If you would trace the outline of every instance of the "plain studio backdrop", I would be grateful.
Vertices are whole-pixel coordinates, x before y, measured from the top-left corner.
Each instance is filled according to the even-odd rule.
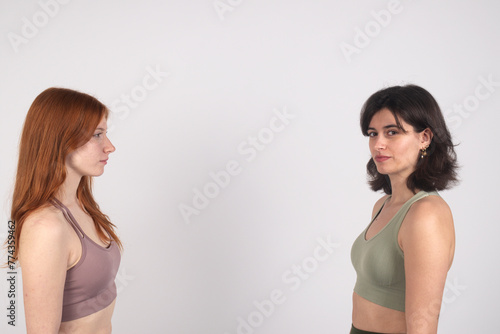
[[[359,129],[359,110],[370,94],[389,85],[413,83],[428,89],[439,102],[453,135],[460,164],[461,185],[440,193],[453,209],[457,244],[454,263],[448,275],[439,326],[439,333],[473,333],[498,332],[499,268],[496,259],[499,249],[499,149],[495,138],[500,120],[500,34],[498,22],[500,3],[492,0],[473,1],[387,0],[367,1],[244,0],[112,1],[48,0],[16,2],[0,1],[0,184],[1,222],[0,237],[6,239],[20,134],[26,113],[35,97],[48,87],[66,87],[91,94],[110,107],[109,135],[117,150],[112,154],[103,176],[95,179],[95,198],[117,226],[125,248],[116,283],[119,291],[113,322],[114,333],[261,334],[348,333],[351,321],[351,297],[356,275],[349,260],[352,242],[369,222],[373,202],[382,195],[369,190],[364,169],[369,157],[368,142]],[[21,268],[15,269],[15,298],[9,296],[11,274],[0,270],[1,333],[25,333]],[[15,301],[15,326],[8,325],[11,301]]]

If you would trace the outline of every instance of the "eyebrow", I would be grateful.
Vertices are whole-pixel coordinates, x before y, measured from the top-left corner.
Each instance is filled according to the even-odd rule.
[[[397,125],[393,124],[390,124],[385,126],[384,125],[383,129],[394,128],[392,127],[399,128]],[[366,130],[373,130],[377,131],[375,130],[377,129],[370,127]]]
[[[99,127],[97,129],[96,127],[96,132],[97,130],[102,131],[106,131],[106,129]]]

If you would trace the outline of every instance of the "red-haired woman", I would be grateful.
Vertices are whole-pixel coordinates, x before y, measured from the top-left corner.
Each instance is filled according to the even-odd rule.
[[[21,263],[23,283],[25,316],[28,333],[110,333],[116,294],[115,277],[119,268],[121,243],[108,217],[101,212],[92,195],[92,177],[102,175],[109,156],[115,149],[106,135],[108,110],[103,104],[93,97],[73,90],[58,88],[49,88],[40,94],[34,101],[27,114],[20,143],[19,159],[11,213],[15,224],[16,248],[14,256]]]
[[[352,334],[385,333],[437,334],[438,320],[446,277],[453,260],[455,245],[453,218],[449,207],[436,191],[448,188],[457,181],[457,164],[453,144],[443,116],[437,103],[429,92],[415,85],[387,87],[373,94],[363,106],[360,122],[362,133],[369,138],[370,158],[367,168],[371,189],[375,191],[382,190],[387,194],[374,203],[371,222],[352,245],[351,258],[357,274],[353,295]]]

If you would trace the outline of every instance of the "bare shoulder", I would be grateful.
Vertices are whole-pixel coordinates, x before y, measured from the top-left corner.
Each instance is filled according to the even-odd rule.
[[[414,241],[418,243],[428,242],[441,243],[453,247],[454,243],[454,229],[452,213],[447,203],[439,196],[432,195],[421,199],[414,203],[409,210],[400,229],[401,245],[408,244]]]
[[[408,212],[407,216],[408,220],[413,220],[417,223],[414,224],[424,224],[427,222],[431,222],[452,223],[453,219],[451,210],[446,201],[439,196],[431,195],[419,200],[413,204]]]
[[[20,238],[20,246],[19,250],[21,259],[28,252],[31,250],[46,248],[51,248],[55,250],[63,250],[67,248],[68,242],[68,227],[61,212],[52,206],[48,206],[39,209],[33,212],[27,217],[22,226]]]
[[[58,231],[64,231],[65,225],[64,218],[59,210],[51,206],[47,206],[39,209],[29,214],[23,224],[21,233],[28,233],[33,230],[38,230],[38,232],[45,230],[57,232]]]

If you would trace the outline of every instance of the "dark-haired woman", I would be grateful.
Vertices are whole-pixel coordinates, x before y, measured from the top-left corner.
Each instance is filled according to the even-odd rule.
[[[114,226],[100,210],[92,195],[92,178],[103,173],[109,156],[115,149],[106,134],[108,109],[94,97],[73,90],[58,88],[49,88],[40,94],[34,101],[27,114],[20,143],[19,160],[11,213],[15,224],[16,249],[13,257],[20,262],[22,270],[24,303],[27,333],[82,333],[107,334],[111,332],[111,319],[115,305],[116,287],[114,282],[120,262],[120,241],[114,231]]]
[[[363,134],[368,137],[371,156],[367,166],[370,185],[373,191],[383,190],[386,194],[374,204],[371,221],[352,246],[351,259],[357,275],[353,296],[352,333],[388,333],[433,334],[437,333],[438,320],[447,273],[453,261],[455,243],[453,217],[449,207],[436,191],[449,188],[457,179],[456,174],[457,164],[451,137],[437,102],[424,88],[413,85],[386,88],[373,94],[363,106],[360,121]]]

